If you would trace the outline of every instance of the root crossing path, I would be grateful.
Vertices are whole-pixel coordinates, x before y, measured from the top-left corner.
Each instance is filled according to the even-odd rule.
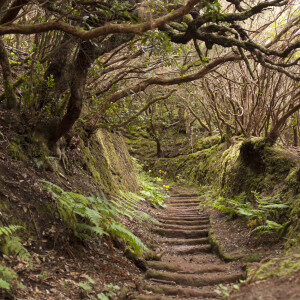
[[[223,262],[218,256],[213,253],[208,239],[209,227],[209,216],[199,213],[199,199],[194,195],[179,195],[169,198],[169,204],[164,215],[158,217],[159,223],[153,227],[153,238],[164,253],[160,261],[148,261],[148,269],[145,276],[143,292],[136,296],[135,299],[144,300],[183,299],[214,299],[220,297],[216,290],[222,291],[221,283],[224,286],[236,283],[243,278],[243,273],[239,264],[235,262],[227,263]]]

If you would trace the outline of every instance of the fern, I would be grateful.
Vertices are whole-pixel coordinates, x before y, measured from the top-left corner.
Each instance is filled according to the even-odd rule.
[[[277,232],[284,228],[284,225],[278,223],[272,220],[279,218],[279,211],[288,208],[288,205],[281,203],[277,203],[280,201],[279,197],[264,197],[260,195],[256,192],[252,192],[256,201],[256,204],[253,204],[247,200],[245,193],[240,194],[239,196],[234,199],[220,197],[216,200],[212,202],[212,206],[217,209],[232,216],[236,215],[244,217],[251,221],[248,224],[257,226],[252,230],[259,235],[262,234],[268,234],[272,233]]]
[[[16,231],[24,227],[16,225],[11,225],[6,227],[0,227],[0,231],[1,251],[7,255],[12,254],[19,256],[23,260],[30,262],[31,267],[31,257],[29,253],[26,248],[22,245],[19,237],[14,235]],[[10,268],[0,265],[0,288],[9,290],[11,285],[12,281],[17,280],[18,276],[16,272]],[[22,285],[20,282],[18,284]]]
[[[21,242],[19,237],[15,236],[11,236],[13,237],[8,237],[6,238],[3,246],[2,247],[3,254],[4,253],[8,255],[9,254],[13,254],[19,256],[21,259],[26,261],[29,262],[31,261],[31,256],[27,249],[23,246]]]
[[[10,289],[10,285],[12,281],[17,279],[18,277],[17,273],[13,270],[10,268],[0,265],[0,288],[9,289]]]
[[[19,256],[21,259],[29,262],[31,261],[31,257],[29,253],[25,247],[22,244],[19,237],[15,236],[15,232],[21,229],[23,229],[23,227],[18,225],[9,225],[11,226],[4,227],[0,227],[0,231],[1,251],[7,255],[12,254]]]
[[[269,234],[274,232],[278,232],[278,231],[283,229],[284,227],[284,225],[274,222],[275,221],[266,220],[266,224],[264,225],[258,226],[252,230],[252,232],[256,232],[259,234],[257,235],[265,234]]]
[[[23,228],[22,226],[15,225],[11,225],[7,227],[0,227],[0,236],[4,235],[8,236],[12,236],[16,231]]]
[[[133,250],[136,254],[141,255],[143,251],[148,251],[148,249],[137,236],[136,236],[128,229],[123,225],[119,223],[115,222],[111,222],[113,223],[108,224],[107,230],[110,232],[113,237],[118,238],[122,240],[128,244]]]
[[[137,237],[128,229],[118,221],[121,214],[131,219],[136,215],[142,216],[145,218],[147,214],[141,212],[134,208],[129,204],[125,202],[114,200],[110,202],[106,198],[103,193],[86,197],[80,194],[72,192],[67,192],[58,186],[50,182],[44,181],[43,187],[49,191],[57,200],[57,205],[60,216],[73,231],[74,235],[80,238],[90,238],[94,234],[100,236],[110,234],[110,235],[123,241],[130,246],[135,253],[140,254],[144,251],[148,250],[138,237]]]

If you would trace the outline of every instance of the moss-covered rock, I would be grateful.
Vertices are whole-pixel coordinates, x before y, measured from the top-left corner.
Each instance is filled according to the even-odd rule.
[[[300,270],[300,253],[294,253],[289,255],[277,258],[272,259],[262,264],[257,268],[255,265],[248,268],[248,278],[259,280],[265,279],[270,277],[287,276],[292,274]]]

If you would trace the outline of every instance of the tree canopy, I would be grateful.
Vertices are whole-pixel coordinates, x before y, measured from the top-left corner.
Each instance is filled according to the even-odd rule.
[[[210,135],[215,128],[222,134],[227,130],[246,136],[263,134],[271,144],[276,141],[287,120],[297,113],[300,107],[299,88],[299,24],[300,20],[297,1],[276,0],[270,1],[219,1],[215,0],[161,1],[148,0],[142,1],[120,1],[116,0],[98,1],[45,1],[16,0],[0,2],[0,63],[2,71],[3,89],[1,100],[10,109],[17,109],[39,120],[51,119],[51,126],[44,126],[45,135],[50,145],[54,144],[70,130],[79,117],[89,136],[100,126],[116,129],[126,126],[135,120],[149,120],[149,109],[157,103],[171,97],[186,109]]]

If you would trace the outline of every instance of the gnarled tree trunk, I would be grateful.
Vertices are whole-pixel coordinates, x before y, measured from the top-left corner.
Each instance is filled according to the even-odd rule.
[[[6,49],[2,39],[0,39],[0,64],[2,69],[3,77],[4,90],[6,101],[6,106],[8,109],[12,109],[16,108],[17,104],[17,99],[12,86],[12,75],[8,57]]]
[[[300,109],[300,104],[299,102],[300,100],[297,100],[298,104],[296,105],[288,111],[274,124],[269,133],[265,139],[265,142],[269,145],[271,146],[275,144],[280,134],[280,131],[283,126],[289,117],[293,114]]]

